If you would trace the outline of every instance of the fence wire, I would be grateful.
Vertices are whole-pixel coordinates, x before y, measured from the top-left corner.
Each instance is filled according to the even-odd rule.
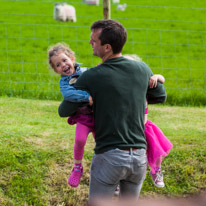
[[[91,46],[89,44],[91,23],[86,24],[83,21],[93,22],[95,20],[100,19],[102,14],[88,15],[90,14],[83,15],[83,13],[77,14],[78,22],[83,22],[78,24],[67,24],[54,22],[52,12],[38,13],[37,10],[33,11],[24,12],[20,9],[15,12],[8,9],[0,10],[0,95],[5,95],[29,97],[55,99],[60,99],[61,95],[59,91],[58,84],[59,76],[55,74],[52,70],[48,68],[47,59],[47,49],[49,45],[59,42],[67,42],[75,52],[77,61],[82,62],[84,66],[91,67],[95,66],[101,60],[96,57],[92,56]],[[127,25],[128,39],[122,53],[137,54],[151,67],[153,73],[160,73],[165,76],[166,81],[165,83],[166,89],[172,93],[185,94],[199,94],[206,98],[206,75],[205,50],[206,32],[205,27],[206,23],[205,19],[175,19],[147,18],[143,18],[129,15],[119,16],[116,10],[113,15],[113,19],[120,21],[123,25]],[[130,4],[128,3],[127,8],[157,9],[163,9],[189,11],[205,12],[206,8],[183,7],[169,6],[158,6]],[[10,0],[2,1],[0,3],[6,2],[8,4],[14,3],[17,5],[21,3],[33,3],[33,5],[46,4],[56,4],[52,1],[26,1],[20,0],[14,1]],[[81,1],[76,2],[68,2],[79,8],[86,5]],[[165,28],[165,24],[169,25],[176,24],[175,29]],[[158,28],[152,27],[146,27],[152,23],[159,25]],[[38,21],[34,22],[35,17]],[[115,9],[116,5],[112,4]],[[101,1],[99,7],[101,7]]]

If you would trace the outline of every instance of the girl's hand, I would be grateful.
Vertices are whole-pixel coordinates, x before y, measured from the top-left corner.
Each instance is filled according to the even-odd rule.
[[[93,104],[93,100],[91,96],[89,96],[89,105],[92,106]]]
[[[149,82],[149,88],[153,88],[157,86],[158,76],[156,75],[154,75],[150,77]]]

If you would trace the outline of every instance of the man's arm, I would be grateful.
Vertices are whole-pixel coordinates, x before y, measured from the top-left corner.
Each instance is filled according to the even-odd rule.
[[[165,88],[163,84],[159,82],[157,82],[157,86],[154,88],[149,88],[148,86],[147,94],[147,98],[148,104],[153,104],[162,103],[166,101],[166,98],[167,96]]]
[[[71,116],[75,114],[79,106],[82,106],[86,103],[77,103],[71,102],[64,100],[63,100],[61,104],[60,104],[58,109],[58,113],[60,117],[67,117]]]
[[[152,88],[149,87],[149,80],[148,83],[147,98],[148,104],[153,104],[162,103],[166,101],[167,94],[166,93],[164,85],[158,81],[156,87]],[[153,76],[153,74],[151,70],[148,65],[143,62],[141,63],[147,73],[149,77]]]
[[[70,102],[65,100],[63,100],[63,101],[60,105],[58,109],[59,116],[62,117],[67,117],[72,115],[75,114],[78,108],[79,107],[85,105],[85,103]],[[83,73],[77,80],[74,86],[77,90],[78,89],[86,90],[86,78],[85,73],[89,72],[87,71]],[[91,99],[88,101],[91,102]],[[87,102],[86,104],[88,104]]]

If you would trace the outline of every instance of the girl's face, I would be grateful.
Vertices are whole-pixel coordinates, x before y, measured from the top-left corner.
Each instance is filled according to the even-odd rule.
[[[54,66],[54,71],[59,74],[69,76],[75,73],[76,72],[74,67],[75,59],[74,57],[68,57],[65,53],[61,52],[62,53],[58,53],[58,54],[51,57],[51,61]]]

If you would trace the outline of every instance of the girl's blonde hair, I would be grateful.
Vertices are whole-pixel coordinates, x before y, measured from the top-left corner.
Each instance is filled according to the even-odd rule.
[[[69,58],[75,58],[75,52],[70,49],[69,45],[68,45],[65,43],[58,43],[54,45],[53,45],[48,48],[48,62],[50,66],[50,67],[54,69],[54,66],[51,60],[51,58],[55,55],[57,55],[62,52],[66,54]]]
[[[134,54],[124,54],[126,55],[122,55],[126,58],[140,62],[142,62],[142,60],[138,55]]]

